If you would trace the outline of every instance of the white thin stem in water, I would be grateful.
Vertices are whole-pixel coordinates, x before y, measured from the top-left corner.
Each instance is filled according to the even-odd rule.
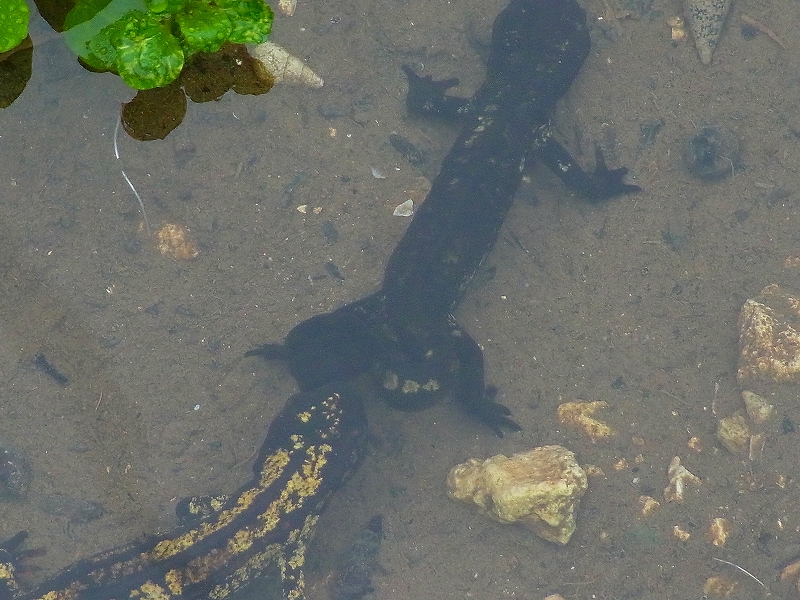
[[[767,585],[765,584],[759,579],[754,575],[739,565],[729,561],[714,557],[712,557],[712,560],[728,565],[738,570],[743,573],[749,577],[761,586],[766,591],[765,596],[770,596],[771,593]]]
[[[123,169],[121,169],[121,174],[134,194],[138,202],[144,222],[146,232],[149,237],[150,234],[150,227],[143,202],[142,198]],[[114,152],[116,160],[120,160],[118,145],[118,133],[121,122],[121,118],[118,118],[115,126],[113,139],[114,145]]]

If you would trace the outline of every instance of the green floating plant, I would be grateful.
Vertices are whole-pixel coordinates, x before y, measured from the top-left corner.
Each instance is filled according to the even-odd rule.
[[[199,2],[192,2],[185,5],[184,10],[176,16],[176,22],[181,35],[188,48],[199,51],[208,52],[216,52],[229,37],[233,28],[230,20],[222,9]]]
[[[242,44],[246,43],[257,44],[264,42],[270,33],[274,14],[270,8],[261,0],[219,0],[215,3],[225,11],[232,24],[233,28],[228,41],[235,44]]]
[[[65,21],[65,36],[70,47],[86,64],[95,69],[115,72],[132,87],[143,90],[166,86],[178,77],[187,59],[198,52],[216,52],[226,43],[262,43],[269,35],[274,14],[263,0],[79,0]]]
[[[108,28],[107,34],[112,47],[116,51],[114,65],[108,65],[109,69],[115,67],[124,81],[136,89],[149,89],[162,86],[175,80],[182,70],[184,63],[184,53],[179,42],[157,19],[146,13],[135,12],[129,14],[126,20],[116,23]]]
[[[29,13],[29,9],[25,0],[2,0],[0,3],[0,52],[4,52],[12,49],[19,45],[28,35]]]

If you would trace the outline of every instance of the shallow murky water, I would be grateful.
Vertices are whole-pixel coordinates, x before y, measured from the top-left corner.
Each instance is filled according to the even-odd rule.
[[[556,591],[566,598],[700,598],[706,578],[719,574],[739,583],[731,598],[758,598],[766,590],[718,557],[754,573],[778,597],[795,598],[794,584],[776,581],[781,567],[798,554],[797,433],[771,438],[759,463],[747,463],[721,449],[713,438],[716,416],[738,409],[736,320],[742,301],[773,281],[800,288],[800,274],[782,263],[799,252],[797,180],[800,163],[797,61],[764,35],[742,36],[737,13],[731,16],[714,64],[703,68],[690,44],[670,45],[666,19],[679,11],[677,4],[657,2],[639,18],[598,22],[605,5],[589,1],[594,53],[555,117],[559,137],[590,167],[594,141],[605,145],[613,163],[627,165],[644,193],[591,207],[570,195],[542,166],[533,166],[483,276],[459,308],[459,319],[485,348],[488,376],[525,431],[498,439],[465,418],[449,401],[420,414],[397,414],[380,405],[368,407],[376,443],[364,467],[334,500],[320,524],[308,598],[326,598],[325,577],[334,558],[374,513],[384,515],[383,571],[375,579],[375,598],[541,598]],[[305,59],[327,82],[321,90],[280,87],[261,97],[226,96],[218,102],[191,106],[184,124],[163,141],[140,143],[121,134],[117,160],[112,139],[120,107],[132,94],[116,77],[84,72],[55,38],[34,52],[34,76],[22,98],[0,114],[0,314],[0,444],[25,455],[34,472],[26,499],[3,503],[3,536],[28,529],[30,547],[47,546],[41,577],[94,552],[174,525],[174,502],[183,496],[234,490],[249,475],[249,458],[294,385],[284,366],[241,357],[258,343],[278,340],[299,321],[375,290],[388,256],[408,221],[391,213],[425,177],[432,177],[455,132],[405,115],[402,63],[412,63],[437,77],[459,76],[459,93],[470,94],[484,77],[479,45],[504,1],[300,2],[294,17],[277,17],[273,39]],[[562,443],[606,475],[591,477],[571,544],[559,549],[516,528],[497,525],[446,499],[444,480],[449,467],[469,457],[508,453],[547,443]],[[743,170],[711,185],[692,178],[681,160],[683,143],[703,122],[724,125],[741,137]],[[201,249],[198,258],[180,262],[161,254],[141,228],[139,208],[120,171],[136,185],[155,228],[168,221],[187,227]],[[577,398],[609,402],[605,418],[618,434],[597,444],[557,423],[557,404]],[[652,516],[641,516],[640,495],[663,499],[667,466],[674,455],[704,482],[680,504],[663,504]],[[800,6],[787,1],[737,7],[774,29],[791,48],[800,45]],[[83,524],[42,509],[42,499],[55,494],[100,502],[106,515]],[[422,170],[411,166],[387,141],[394,130],[427,151],[430,159]],[[713,517],[730,518],[735,532],[724,548],[713,546],[704,533]],[[64,388],[31,362],[39,352],[71,380]],[[664,120],[652,144],[640,144],[640,126]],[[672,535],[675,525],[692,534],[685,542]],[[700,451],[686,447],[693,435],[700,439]]]

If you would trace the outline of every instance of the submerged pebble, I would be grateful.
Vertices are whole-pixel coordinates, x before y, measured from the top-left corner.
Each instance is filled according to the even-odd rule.
[[[562,545],[567,544],[576,528],[575,514],[580,500],[587,488],[587,474],[576,461],[574,453],[561,446],[551,445],[531,449],[511,456],[497,455],[484,460],[474,458],[452,468],[447,477],[448,494],[451,498],[475,505],[491,518],[502,523],[520,523],[543,539]]]
[[[732,130],[724,127],[708,125],[701,128],[688,140],[685,146],[684,157],[689,171],[697,178],[709,181],[718,180],[733,174],[740,165],[740,147],[738,138]]]
[[[318,109],[319,114],[326,120],[332,120],[349,116],[351,110],[339,104],[331,102],[327,102],[320,105]]]
[[[41,509],[50,514],[66,518],[71,523],[80,524],[84,524],[101,517],[105,514],[105,510],[99,502],[81,498],[77,498],[61,494],[52,494],[42,498],[41,503]]]
[[[428,161],[426,152],[418,147],[405,137],[395,132],[391,132],[388,137],[390,145],[408,161],[413,166],[424,166]]]
[[[0,499],[20,498],[24,497],[27,493],[32,476],[32,470],[27,460],[19,453],[7,448],[0,448]]]
[[[408,199],[394,208],[393,215],[396,216],[409,217],[413,215],[414,209],[414,203],[412,199]]]

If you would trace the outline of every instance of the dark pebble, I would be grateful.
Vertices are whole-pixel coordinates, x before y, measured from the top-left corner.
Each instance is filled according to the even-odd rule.
[[[122,247],[123,251],[129,254],[137,254],[141,251],[142,247],[142,242],[139,236],[135,235],[126,235],[122,240]]]
[[[651,146],[655,141],[658,134],[665,123],[663,119],[656,120],[648,120],[640,123],[640,129],[638,145],[638,150],[641,151]]]
[[[746,40],[751,40],[758,36],[759,32],[757,28],[750,24],[743,24],[740,30],[742,37]]]
[[[750,210],[741,209],[734,211],[734,216],[737,222],[738,223],[742,223],[748,219],[750,215]]]
[[[718,180],[733,174],[736,169],[740,168],[740,148],[739,141],[735,133],[728,128],[715,126],[705,126],[698,130],[685,144],[684,157],[688,168],[691,174],[700,179],[709,181]]]
[[[41,501],[41,509],[50,514],[66,518],[69,522],[77,524],[84,524],[99,518],[105,514],[105,510],[99,502],[69,496],[60,494],[54,494],[43,497]]]
[[[344,276],[341,272],[336,264],[329,260],[324,266],[326,273],[333,277],[341,280],[345,280]]]
[[[115,336],[101,336],[100,339],[102,346],[106,348],[114,348],[122,342],[122,338]]]
[[[391,132],[388,137],[389,144],[399,153],[413,166],[424,166],[427,162],[427,156],[425,152],[419,148],[406,138],[396,132]]]
[[[325,119],[330,121],[338,118],[342,118],[348,116],[349,110],[341,105],[334,103],[324,103],[319,106],[318,109],[319,114]]]
[[[191,309],[183,305],[177,305],[174,309],[175,314],[182,316],[195,319],[200,317],[200,315]]]
[[[175,166],[180,169],[184,168],[197,154],[197,149],[195,143],[189,142],[175,147],[173,150],[174,154]]]
[[[321,224],[321,230],[323,234],[327,241],[332,242],[337,241],[340,235],[338,230],[329,219]]]

